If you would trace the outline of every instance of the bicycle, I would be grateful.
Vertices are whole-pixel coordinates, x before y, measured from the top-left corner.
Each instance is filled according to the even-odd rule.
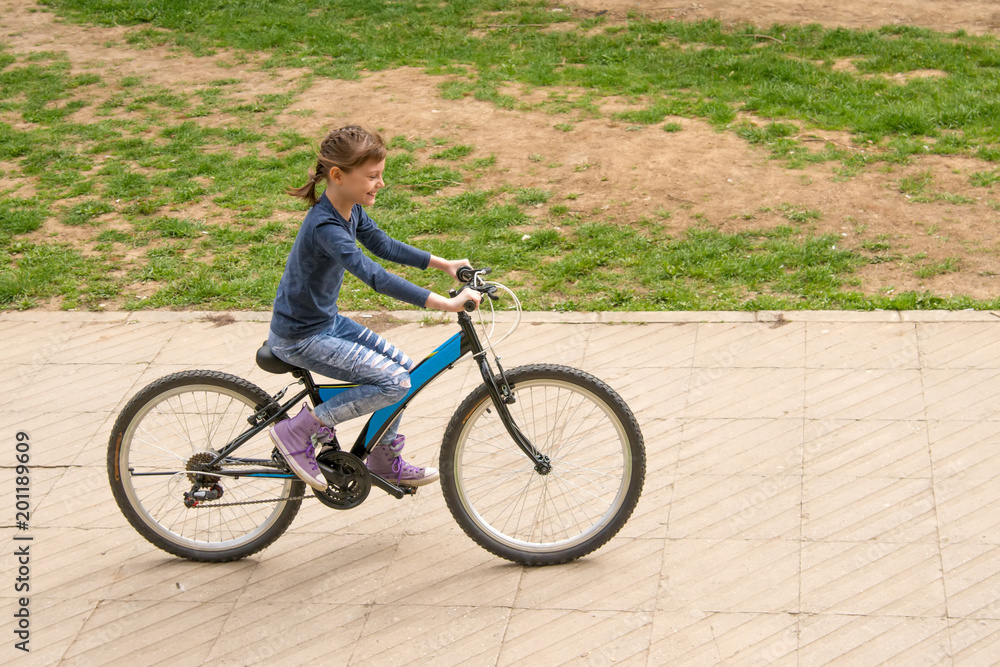
[[[278,360],[264,342],[255,359],[263,370],[296,378],[273,396],[236,375],[206,370],[183,371],[158,379],[133,396],[116,420],[109,440],[108,475],[114,498],[130,524],[153,545],[174,555],[196,561],[226,562],[246,557],[268,547],[289,527],[304,500],[313,496],[330,508],[346,511],[363,503],[374,485],[398,499],[417,491],[369,472],[363,461],[388,427],[420,391],[469,354],[478,364],[484,381],[459,404],[444,433],[439,464],[442,492],[451,513],[468,537],[498,557],[533,565],[564,563],[581,557],[605,545],[625,524],[638,502],[645,475],[645,449],[637,420],[621,397],[600,379],[575,368],[551,364],[532,364],[505,371],[490,339],[497,321],[492,305],[502,291],[512,297],[516,320],[498,343],[516,330],[522,308],[514,293],[499,283],[483,280],[490,270],[465,268],[458,279],[483,294],[494,316],[488,329],[480,311],[485,347],[469,314],[476,307],[470,300],[457,318],[460,330],[411,370],[411,390],[400,402],[372,414],[348,452],[336,438],[322,447],[316,457],[330,486],[323,493],[309,488],[291,472],[269,438],[266,430],[307,398],[314,406],[353,385],[316,383],[309,371]],[[303,388],[282,404],[286,392],[296,384]],[[493,349],[495,371],[486,356]]]

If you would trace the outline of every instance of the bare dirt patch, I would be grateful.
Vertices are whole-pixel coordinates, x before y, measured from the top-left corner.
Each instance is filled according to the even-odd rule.
[[[986,299],[997,295],[1000,270],[1000,208],[993,190],[971,186],[970,174],[994,169],[993,165],[966,157],[917,156],[908,166],[890,169],[871,167],[844,181],[829,163],[794,170],[736,136],[699,120],[671,119],[681,130],[667,133],[659,126],[633,126],[604,118],[572,118],[535,111],[504,110],[472,98],[443,100],[438,86],[445,80],[408,67],[370,74],[357,81],[316,79],[278,119],[277,129],[293,129],[318,140],[331,128],[353,121],[380,128],[386,136],[440,137],[475,146],[473,157],[496,156],[495,168],[468,179],[476,188],[538,188],[552,193],[547,205],[537,211],[538,224],[559,224],[548,216],[548,206],[559,205],[584,218],[625,225],[652,221],[676,236],[695,226],[731,231],[788,225],[795,211],[816,212],[800,225],[809,233],[833,235],[843,247],[863,251],[884,242],[892,246],[879,263],[864,268],[858,289],[872,294],[916,290]],[[17,51],[48,50],[65,52],[75,68],[101,67],[102,77],[142,76],[167,86],[182,88],[223,79],[237,79],[246,96],[288,91],[302,73],[294,70],[262,73],[249,64],[235,64],[228,53],[201,59],[165,48],[132,50],[122,44],[123,29],[83,28],[54,21],[51,13],[27,11],[21,3],[0,0],[0,35]],[[757,22],[819,22],[856,27],[903,21],[915,23],[934,21],[935,27],[963,27],[974,33],[993,30],[1000,13],[984,2],[952,2],[945,21],[945,2],[850,1],[817,8],[798,2],[705,2],[672,4],[583,1],[570,4],[594,10],[641,11],[656,17],[716,18]],[[926,172],[933,174],[932,184],[922,198],[909,197],[899,183],[905,177]],[[827,139],[856,151],[848,136],[811,137],[820,147]],[[606,110],[624,106],[623,100],[606,100]],[[194,217],[212,217],[207,211],[185,211]],[[555,127],[570,122],[571,132]],[[940,272],[919,269],[941,265]]]
[[[576,7],[597,13],[602,12],[618,18],[634,15],[642,15],[652,19],[682,19],[687,20],[716,19],[725,22],[769,26],[773,24],[821,24],[828,27],[861,28],[876,28],[887,25],[907,25],[930,28],[941,31],[965,30],[972,34],[1000,33],[1000,8],[993,0],[840,0],[836,2],[804,2],[800,0],[702,0],[695,2],[632,0],[568,0],[560,4],[569,7]]]

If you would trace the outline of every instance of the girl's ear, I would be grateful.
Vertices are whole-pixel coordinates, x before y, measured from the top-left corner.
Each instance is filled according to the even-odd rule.
[[[343,180],[343,172],[338,166],[334,166],[329,169],[328,173],[328,177],[331,182],[338,184],[342,184]]]

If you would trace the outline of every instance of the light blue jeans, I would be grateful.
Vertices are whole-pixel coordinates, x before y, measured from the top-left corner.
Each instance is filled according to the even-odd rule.
[[[268,341],[274,355],[286,362],[336,380],[359,385],[354,388],[343,391],[315,408],[315,415],[326,426],[333,427],[344,421],[362,416],[393,404],[405,397],[411,385],[409,372],[416,364],[397,348],[372,331],[348,318],[338,314],[332,324],[323,332],[298,340],[285,339],[270,331]],[[399,423],[398,418],[380,439],[380,443],[390,443],[396,436]]]

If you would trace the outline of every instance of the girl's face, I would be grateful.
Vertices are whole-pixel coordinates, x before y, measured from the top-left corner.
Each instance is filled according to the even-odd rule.
[[[348,172],[344,172],[337,168],[331,169],[331,180],[345,201],[354,204],[359,204],[366,207],[373,205],[378,191],[385,186],[382,178],[385,166],[385,160],[377,162],[370,162]]]

